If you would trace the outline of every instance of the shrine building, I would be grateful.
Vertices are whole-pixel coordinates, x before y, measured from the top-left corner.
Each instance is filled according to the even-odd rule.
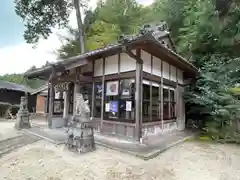
[[[29,72],[25,76],[29,79],[42,79],[48,81],[47,111],[47,116],[49,128],[57,128],[66,126],[69,120],[75,113],[76,100],[79,93],[82,94],[85,100],[89,100],[89,104],[91,112],[91,118],[94,123],[94,130],[100,133],[133,139],[138,141],[142,138],[149,136],[163,134],[173,131],[185,130],[185,106],[183,96],[184,86],[196,77],[198,70],[184,58],[177,54],[168,31],[161,26],[155,26],[153,31],[149,31],[136,36],[124,37],[117,43],[57,62],[46,67]]]

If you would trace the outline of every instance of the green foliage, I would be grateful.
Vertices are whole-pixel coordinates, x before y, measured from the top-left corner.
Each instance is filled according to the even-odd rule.
[[[25,39],[27,43],[36,43],[38,42],[40,37],[44,38],[45,40],[52,32],[52,28],[57,26],[61,27],[65,27],[68,22],[69,13],[72,8],[72,7],[68,0],[38,0],[40,1],[32,0],[15,0],[15,8],[16,14],[22,18],[25,23],[26,30],[24,33],[24,39]]]
[[[24,79],[24,74],[6,74],[1,76],[0,77],[0,81],[3,80],[1,81],[6,81],[18,84],[20,84],[24,85],[33,89],[36,89],[45,84],[46,82],[42,80],[38,80],[34,79],[35,80],[29,80],[25,78]],[[36,68],[37,67],[33,66],[26,71],[29,72],[35,70]],[[46,62],[46,63],[43,67],[49,64],[47,63],[49,62]]]
[[[138,4],[133,0],[127,0],[123,1],[119,0],[108,0],[104,2],[99,1],[95,10],[91,11],[87,11],[84,21],[84,26],[86,45],[87,51],[92,50],[103,47],[108,44],[115,43],[120,35],[125,34],[132,34],[138,32],[141,24],[146,20],[142,14],[147,13],[149,9],[143,7]],[[69,31],[69,36],[63,38],[63,44],[57,51],[60,59],[65,59],[72,56],[78,55],[80,52],[80,47],[78,39],[78,31],[68,27]]]

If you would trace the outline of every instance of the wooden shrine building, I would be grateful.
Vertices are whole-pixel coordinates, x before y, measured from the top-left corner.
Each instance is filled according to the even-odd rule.
[[[185,82],[195,78],[198,72],[196,68],[182,57],[176,53],[168,31],[162,26],[146,26],[144,32],[137,36],[129,37],[123,37],[117,44],[109,45],[103,48],[97,49],[56,63],[44,68],[25,74],[28,79],[36,78],[49,80],[48,101],[48,120],[50,128],[60,127],[66,125],[68,120],[74,114],[75,100],[79,92],[85,97],[84,98],[89,100],[92,120],[95,122],[95,130],[101,133],[109,134],[127,137],[138,140],[143,137],[159,134],[163,134],[171,131],[182,130],[185,128],[185,107],[183,99],[183,94]],[[145,31],[150,28],[154,30]]]

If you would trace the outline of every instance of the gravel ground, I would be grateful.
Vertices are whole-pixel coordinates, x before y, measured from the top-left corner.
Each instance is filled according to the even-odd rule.
[[[7,121],[7,120],[0,119],[0,141],[10,138],[12,138],[20,135],[20,132],[16,130],[15,130],[14,126],[14,122],[10,120]]]
[[[0,158],[0,179],[25,180],[112,180],[168,180],[187,180],[191,179],[198,180],[240,180],[240,147],[232,145],[210,144],[199,142],[187,142],[171,148],[154,159],[148,161],[144,161],[128,155],[100,147],[95,152],[79,155],[70,152],[62,146],[56,146],[45,141],[39,141],[33,144],[25,146]]]

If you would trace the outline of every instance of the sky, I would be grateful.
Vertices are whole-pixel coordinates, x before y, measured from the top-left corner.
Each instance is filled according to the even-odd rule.
[[[36,47],[34,49],[32,44],[27,44],[24,40],[23,36],[24,28],[24,24],[19,17],[15,14],[14,7],[14,0],[1,0],[0,13],[0,62],[1,60],[0,69],[0,75],[15,73],[24,73],[28,69],[34,65],[37,67],[44,65],[46,61],[52,62],[56,60],[57,57],[55,52],[61,45],[58,35],[66,33],[65,30],[54,29],[52,34],[48,38],[47,40],[40,40]],[[77,27],[77,22],[75,16],[75,12],[72,12],[69,18],[69,25],[73,27]],[[152,3],[153,0],[138,0],[136,1],[144,5],[148,5]],[[97,0],[90,0],[89,7],[94,8]]]

